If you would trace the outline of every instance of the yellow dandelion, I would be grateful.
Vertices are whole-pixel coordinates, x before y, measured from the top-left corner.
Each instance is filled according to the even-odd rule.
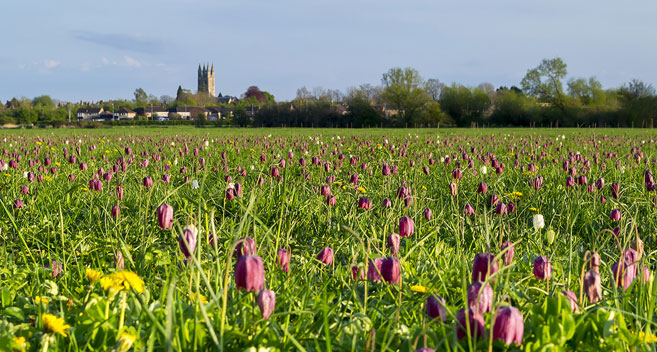
[[[83,187],[80,189],[84,192],[88,192],[89,190],[87,189],[89,188]]]
[[[85,271],[86,276],[91,283],[92,281],[92,283],[102,278],[103,276],[102,272],[92,269],[88,268]]]
[[[647,334],[646,335],[644,331],[642,331],[638,333],[638,337],[640,340],[644,340],[647,343],[657,343],[657,336],[653,334],[649,333]]]
[[[53,180],[52,179],[50,176],[46,176],[45,178],[44,176],[44,180],[48,182]]]
[[[48,314],[42,314],[41,319],[43,323],[44,328],[50,332],[59,334],[65,337],[67,336],[67,331],[71,326],[65,323],[64,319],[58,317],[54,315]]]
[[[122,288],[121,284],[114,279],[114,278],[110,276],[106,276],[101,278],[99,282],[105,291],[109,291],[112,290],[116,291],[120,291]]]
[[[19,337],[14,337],[12,340],[13,345],[14,343],[14,347],[12,348],[19,350],[25,350],[27,346],[25,337],[21,336]]]
[[[6,177],[10,177],[12,176],[8,173],[2,174]]]
[[[533,207],[529,208],[530,210],[536,212],[539,210],[536,208]]]
[[[420,285],[412,285],[414,286],[410,286],[410,289],[415,292],[421,293],[425,293],[429,290],[424,286]]]
[[[202,303],[208,303],[208,302],[207,298],[204,295],[199,293],[200,301]],[[197,297],[196,294],[189,294],[188,292],[187,297],[193,302],[195,302]]]
[[[428,189],[423,185],[422,184],[421,189],[422,189],[426,191]]]
[[[57,166],[61,166],[62,165],[58,162],[55,162],[56,167]]]
[[[35,143],[38,145],[42,145],[42,142],[38,141]]]
[[[366,190],[361,186],[359,186],[358,189],[361,193],[366,193]]]
[[[131,348],[135,341],[137,337],[136,335],[131,334],[127,332],[123,332],[119,337],[115,349],[116,351],[125,352],[129,350]]]
[[[49,303],[49,299],[40,296],[36,296],[35,298],[35,302],[44,304],[48,304]]]
[[[144,283],[142,279],[135,273],[130,271],[122,271],[115,273],[111,274],[110,277],[126,290],[133,289],[138,293],[142,293],[144,290]]]

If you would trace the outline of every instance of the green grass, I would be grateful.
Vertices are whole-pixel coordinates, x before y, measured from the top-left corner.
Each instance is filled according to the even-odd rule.
[[[321,129],[208,129],[173,128],[120,128],[101,130],[0,130],[0,159],[12,160],[15,152],[22,156],[19,168],[0,172],[0,285],[0,350],[18,348],[23,336],[27,350],[112,350],[125,332],[135,336],[133,350],[244,350],[261,347],[273,350],[413,351],[425,346],[438,350],[502,350],[508,347],[490,338],[494,313],[485,313],[487,337],[457,340],[456,314],[467,304],[465,291],[472,280],[472,261],[476,253],[489,252],[500,257],[499,239],[515,242],[515,261],[495,274],[493,308],[508,303],[521,310],[525,325],[523,347],[509,346],[509,350],[558,346],[566,350],[654,350],[657,344],[644,344],[655,331],[657,283],[635,281],[627,291],[613,286],[611,266],[638,235],[646,245],[641,263],[654,271],[657,226],[654,193],[645,191],[643,171],[654,168],[657,138],[652,130],[504,129],[343,130]],[[244,237],[254,238],[265,269],[266,288],[276,292],[276,308],[269,319],[262,319],[253,293],[237,290],[234,279],[234,243]],[[352,280],[351,266],[365,267],[370,258],[391,256],[385,240],[404,215],[415,220],[415,234],[400,241],[401,285]],[[145,291],[108,292],[85,277],[89,267],[109,275],[117,271],[113,257],[120,250],[125,258],[125,269],[138,274],[145,283]],[[600,252],[603,301],[592,305],[580,294],[583,257],[588,250]],[[571,151],[591,161],[590,168],[576,160],[578,176],[586,166],[588,185],[603,177],[606,187],[589,194],[584,185],[566,189],[562,163]],[[103,192],[90,191],[88,182],[101,167],[108,172],[130,144],[135,162],[103,183]],[[195,224],[200,231],[194,256],[184,263],[177,238],[187,224]],[[423,310],[430,292],[446,299],[447,321],[431,321]],[[548,256],[554,269],[549,282],[536,280],[531,270],[535,256]],[[66,337],[50,332],[43,325],[42,313],[58,315],[71,326]],[[160,230],[155,209],[164,202],[175,207],[174,230]],[[502,203],[515,202],[517,211],[506,216],[495,215],[487,203],[489,194],[498,194]],[[506,167],[500,176],[488,163],[488,173],[477,172],[484,163],[475,155],[491,152]],[[318,192],[330,174],[340,182],[329,185],[338,205],[329,208]],[[225,174],[244,187],[244,197],[227,201]],[[290,271],[286,274],[275,265],[278,248],[291,250]],[[327,268],[314,257],[327,245],[335,250],[335,263]],[[281,171],[282,182],[271,178],[270,170],[292,150],[294,156]],[[568,289],[579,297],[579,312],[571,312],[560,291]],[[414,194],[409,208],[395,195],[404,180]],[[610,210],[619,208],[623,215],[618,241],[610,232],[617,225],[609,219]],[[453,197],[448,187],[458,160],[464,175]],[[329,172],[311,163],[313,155],[336,166],[343,153],[343,166]],[[55,260],[63,265],[63,276],[54,278],[45,266]],[[535,231],[530,218],[536,213],[544,215],[546,228]],[[398,164],[398,175],[381,175],[382,163]],[[51,157],[52,165],[42,171],[28,162]],[[537,192],[528,185],[530,178],[544,176],[544,186]],[[372,199],[372,210],[356,209],[361,195]],[[538,165],[536,175],[513,167],[517,154],[519,166]],[[23,173],[29,171],[44,177],[43,182],[28,182]],[[612,199],[609,184],[619,182],[621,198]],[[348,180],[356,172],[363,190],[355,191]],[[465,203],[477,209],[474,217],[463,217]],[[121,206],[121,217],[113,220],[110,210],[115,203]],[[639,164],[632,156],[633,146],[645,153]],[[118,201],[113,190],[123,184],[125,199]],[[480,181],[488,184],[488,195],[476,194]],[[218,246],[214,249],[207,241],[209,233],[217,234]],[[473,170],[461,158],[465,151],[475,161]],[[64,147],[78,158],[73,165],[64,156]],[[146,175],[155,180],[152,189],[141,186]],[[457,160],[447,165],[440,159],[455,153]],[[551,244],[545,235],[549,227],[557,234]],[[425,286],[428,294],[410,290],[411,285]],[[197,190],[184,181],[185,176],[200,183]],[[25,201],[23,209],[13,209],[15,198]],[[431,221],[422,217],[425,207],[433,210]],[[392,208],[381,207],[384,198],[392,199]],[[166,173],[172,175],[169,185],[160,179]],[[29,195],[20,194],[21,185],[29,186]],[[85,172],[78,168],[80,161],[89,164]],[[593,153],[600,153],[600,164],[593,162]],[[542,160],[529,160],[543,152],[547,154]],[[226,151],[227,173],[220,155]],[[520,199],[512,199],[511,192],[522,192]],[[206,167],[201,169],[198,158],[205,157]],[[386,140],[395,146],[395,153],[385,146]],[[605,158],[604,152],[616,153],[618,157]],[[145,158],[151,160],[146,168],[139,165]],[[247,170],[245,177],[239,175],[237,167]],[[361,158],[351,167],[350,156]],[[37,295],[48,300],[46,304],[36,301]],[[81,140],[79,156],[74,143]],[[155,161],[153,153],[167,157]],[[298,164],[304,156],[307,166]]]

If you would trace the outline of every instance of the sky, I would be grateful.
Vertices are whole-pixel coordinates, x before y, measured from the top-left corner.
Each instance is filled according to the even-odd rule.
[[[455,82],[471,86],[486,82],[499,86],[518,85],[528,69],[535,67],[545,58],[561,57],[568,66],[568,77],[596,77],[607,88],[618,87],[636,77],[657,87],[657,0],[495,0],[332,0],[250,0],[124,0],[102,1],[78,0],[21,0],[3,2],[0,28],[0,101],[23,96],[31,98],[45,94],[64,101],[131,99],[136,88],[143,88],[148,94],[175,96],[178,85],[196,91],[198,64],[213,63],[216,71],[216,93],[239,96],[252,84],[272,93],[279,101],[293,99],[299,87],[346,90],[364,84],[380,85],[383,72],[394,67],[416,68],[424,79],[435,78],[447,84]]]

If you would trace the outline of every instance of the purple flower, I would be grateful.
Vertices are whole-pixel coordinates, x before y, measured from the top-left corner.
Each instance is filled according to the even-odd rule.
[[[14,202],[13,208],[16,209],[22,209],[24,206],[24,204],[22,200],[20,199],[15,199]]]
[[[180,249],[185,258],[189,258],[195,250],[197,239],[198,231],[196,226],[190,224],[183,229],[183,233],[180,235],[178,240]]]
[[[255,255],[256,253],[256,245],[255,240],[249,237],[247,237],[242,239],[238,240],[238,243],[236,247],[235,252],[236,256],[239,258],[246,255]]]
[[[317,256],[317,260],[318,260],[328,266],[332,265],[333,261],[334,255],[333,249],[329,247],[325,247]]]
[[[335,206],[337,203],[336,197],[332,195],[328,195],[326,199],[326,202],[328,206]]]
[[[427,208],[424,211],[424,216],[426,220],[430,220],[432,215],[432,213],[431,209]]]
[[[574,312],[578,310],[577,297],[574,292],[567,290],[562,290],[561,292],[568,300],[571,307],[571,310]]]
[[[458,192],[458,188],[456,183],[452,182],[450,182],[449,186],[450,194],[453,196],[457,195]]]
[[[522,315],[519,310],[514,307],[508,306],[502,306],[497,309],[494,320],[493,327],[493,340],[502,340],[507,345],[511,345],[512,343],[518,346],[521,346],[524,333],[524,323]]]
[[[469,286],[467,290],[467,294],[468,306],[476,312],[481,314],[486,313],[491,311],[492,304],[493,298],[493,291],[490,285],[486,284],[485,286],[483,282],[478,281],[473,283]]]
[[[618,183],[614,182],[615,183],[612,183],[610,187],[612,195],[612,196],[614,199],[618,199],[619,197],[620,188]]]
[[[361,209],[370,210],[371,208],[371,201],[369,198],[365,197],[360,197],[358,203],[358,208]]]
[[[621,220],[621,211],[618,209],[613,209],[610,214],[610,220],[618,222]]]
[[[396,233],[391,233],[387,238],[387,244],[391,251],[391,254],[396,256],[398,254],[400,246],[400,235]]]
[[[601,277],[596,269],[588,270],[583,279],[583,288],[588,298],[589,302],[594,303],[598,302],[602,298],[601,281]]]
[[[445,303],[444,299],[442,297],[435,295],[430,295],[427,300],[426,305],[426,314],[432,319],[436,319],[439,321],[444,322],[446,318],[446,311],[444,307]]]
[[[143,182],[143,186],[147,188],[153,186],[153,181],[151,177],[147,176],[148,177],[144,177]]]
[[[359,280],[364,280],[365,278],[365,273],[363,269],[358,266],[352,266],[351,271],[352,269],[352,279],[356,281]]]
[[[388,208],[392,206],[391,200],[387,198],[386,197],[383,201],[382,205],[384,208]]]
[[[460,310],[457,315],[457,338],[460,340],[467,336],[466,329],[468,325],[470,329],[470,336],[473,338],[481,337],[484,336],[485,330],[485,324],[484,319],[482,314],[477,313],[468,307],[467,315],[465,309]],[[469,321],[466,323],[466,319]]]
[[[389,283],[399,284],[400,280],[400,263],[398,258],[394,257],[389,257],[384,259],[381,268],[381,275],[386,282]]]
[[[173,207],[165,203],[164,203],[157,208],[158,223],[161,229],[171,229],[173,225]]]
[[[114,205],[111,209],[111,215],[114,219],[118,219],[120,215],[120,206],[116,205]]]
[[[320,194],[323,196],[327,196],[331,194],[331,191],[329,186],[328,185],[324,185],[320,187]]]
[[[290,256],[287,250],[282,248],[277,250],[277,258],[276,263],[284,272],[288,272],[289,270],[289,260]]]
[[[268,290],[261,290],[257,297],[257,303],[260,309],[262,318],[267,320],[275,309],[275,300],[276,296],[274,291]]]
[[[464,210],[464,216],[468,216],[476,214],[474,209],[470,204],[466,204]]]
[[[486,194],[488,190],[487,184],[482,182],[482,183],[479,184],[477,189],[477,193]]]
[[[473,261],[473,268],[472,279],[474,282],[479,281],[485,281],[488,276],[494,274],[498,269],[498,263],[494,261],[494,256],[489,253],[481,253],[476,255]]]
[[[413,235],[414,231],[414,222],[412,218],[408,217],[402,217],[399,221],[399,233],[400,237],[407,237]]]
[[[501,249],[502,251],[507,250],[505,254],[504,255],[504,265],[508,266],[512,264],[514,256],[514,246],[512,242],[511,241],[507,241],[502,244]]]
[[[235,284],[240,289],[256,292],[262,290],[264,286],[264,269],[262,260],[259,256],[251,255],[245,255],[238,260],[235,267]]]
[[[539,256],[534,260],[533,271],[534,275],[537,280],[549,280],[551,276],[552,269],[551,264],[548,258],[543,256]]]
[[[381,276],[382,266],[384,258],[377,258],[370,260],[368,264],[367,279],[374,282],[377,282],[381,280]]]

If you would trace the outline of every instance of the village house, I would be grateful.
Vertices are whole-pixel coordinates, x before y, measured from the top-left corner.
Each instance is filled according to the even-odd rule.
[[[84,108],[80,107],[77,111],[76,115],[78,120],[91,120],[98,119],[100,115],[104,112],[103,108]]]
[[[136,117],[137,113],[136,112],[126,108],[120,108],[120,109],[114,112],[114,118],[118,120],[132,120]]]

